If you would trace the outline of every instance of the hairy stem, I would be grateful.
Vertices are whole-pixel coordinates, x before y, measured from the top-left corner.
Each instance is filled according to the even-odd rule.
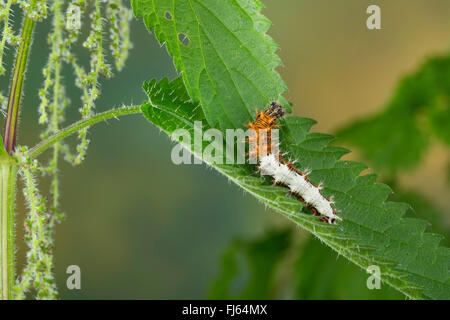
[[[115,118],[119,116],[131,114],[141,113],[141,106],[127,106],[129,107],[124,107],[110,110],[79,121],[59,131],[53,135],[46,139],[42,141],[31,149],[30,150],[29,155],[31,159],[36,157],[50,147],[59,141],[72,134],[97,123],[111,118]]]
[[[6,151],[11,155],[16,145],[17,128],[20,106],[20,102],[27,63],[29,51],[31,45],[32,33],[36,22],[27,16],[25,16],[23,25],[22,27],[21,42],[17,52],[14,70],[9,93],[7,112],[7,116],[4,131],[4,144]]]
[[[0,257],[0,296],[2,300],[7,300],[12,299],[12,291],[15,279],[14,262],[14,218],[15,196],[15,191],[17,171],[17,165],[12,161],[3,161],[3,156],[0,165],[0,199],[1,203],[0,208],[0,230],[1,234]]]
[[[35,21],[25,15],[24,21],[22,26],[21,41],[16,56],[15,64],[9,92],[7,113],[4,131],[4,152],[2,145],[2,150],[0,158],[0,236],[1,240],[0,247],[0,296],[2,300],[11,299],[15,279],[14,264],[14,221],[15,191],[17,171],[17,164],[6,154],[12,154],[16,145],[16,141],[21,98],[24,80]]]

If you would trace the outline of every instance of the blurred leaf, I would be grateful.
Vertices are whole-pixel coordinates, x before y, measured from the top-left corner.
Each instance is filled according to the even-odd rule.
[[[291,233],[289,230],[270,231],[262,237],[258,239],[248,241],[240,240],[235,241],[230,244],[225,253],[222,260],[221,272],[213,284],[208,299],[271,299],[275,298],[273,294],[273,285],[274,275],[277,267],[286,250],[289,246]]]
[[[404,79],[397,88],[391,100],[380,114],[356,122],[338,131],[337,136],[345,141],[349,142],[360,149],[365,159],[371,163],[377,169],[382,169],[393,175],[400,170],[407,170],[417,165],[420,161],[429,144],[430,135],[435,135],[445,143],[450,145],[450,55],[429,59],[418,71]]]
[[[335,195],[335,208],[340,211],[344,220],[335,225],[326,224],[307,213],[303,203],[287,195],[285,188],[273,185],[268,178],[262,178],[255,175],[256,168],[250,165],[208,164],[263,202],[313,234],[340,254],[364,269],[371,265],[378,265],[381,269],[383,280],[395,288],[412,298],[428,298],[441,299],[450,298],[450,249],[438,246],[443,237],[425,232],[427,222],[403,217],[409,206],[403,203],[385,202],[391,190],[387,185],[376,183],[376,174],[358,176],[367,166],[357,162],[339,160],[347,151],[341,148],[327,146],[332,136],[309,132],[314,120],[297,117],[287,117],[280,121],[281,150],[289,152],[290,157],[298,161],[300,170],[312,168],[309,177],[314,184],[324,183],[323,196]],[[201,120],[203,116],[201,108],[190,101],[181,79],[177,79],[170,83],[165,79],[159,82],[153,80],[143,86],[150,100],[143,103],[142,110],[147,119],[159,127],[171,137],[176,129],[185,129],[194,141],[194,120]],[[188,142],[183,140],[181,144],[200,158],[202,150],[197,150]],[[203,149],[210,143],[203,140]],[[205,125],[204,130],[209,128]]]
[[[192,100],[201,104],[208,123],[212,127],[223,129],[240,128],[253,118],[255,107],[265,106],[271,101],[278,101],[285,106],[289,105],[281,95],[288,89],[275,70],[282,62],[274,52],[278,49],[277,44],[266,34],[271,22],[259,13],[263,6],[258,0],[132,0],[132,6],[136,17],[143,17],[147,28],[154,31],[158,40],[166,45],[178,71],[182,73],[184,83]]]
[[[215,278],[208,297],[210,299],[277,299],[281,297],[275,291],[274,274],[280,271],[280,261],[295,260],[293,273],[283,289],[283,294],[292,294],[286,298],[303,299],[404,299],[402,294],[385,285],[379,290],[369,290],[366,284],[369,274],[344,259],[338,259],[335,253],[315,239],[307,239],[301,250],[286,250],[292,246],[290,229],[276,231],[272,231],[257,239],[244,241],[240,240],[234,241],[228,246],[222,258],[220,274]],[[285,278],[287,271],[283,270]]]
[[[450,185],[450,160],[447,164],[447,169],[446,167],[447,175],[446,173],[447,179],[447,184]]]
[[[448,145],[450,145],[450,85],[448,89],[447,95],[440,96],[436,103],[434,108],[429,108],[429,117],[431,126],[435,135]],[[450,79],[450,67],[447,74]]]
[[[306,242],[296,263],[295,274],[295,299],[404,299],[403,295],[382,283],[380,289],[368,289],[367,284],[367,280],[370,275],[356,266],[343,259],[339,259],[331,250],[322,244],[317,239],[311,238]]]

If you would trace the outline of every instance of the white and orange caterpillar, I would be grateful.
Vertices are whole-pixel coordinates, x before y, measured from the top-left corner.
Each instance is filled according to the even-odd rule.
[[[270,107],[263,111],[257,112],[255,121],[248,124],[250,134],[248,138],[249,146],[249,156],[257,159],[257,163],[261,174],[267,175],[271,176],[274,182],[289,189],[290,194],[294,196],[299,200],[305,203],[314,215],[319,216],[321,221],[333,224],[338,220],[343,220],[337,214],[335,209],[333,200],[324,196],[321,191],[322,185],[315,185],[308,179],[308,172],[303,172],[295,168],[292,162],[284,160],[281,154],[277,154],[273,152],[274,146],[271,140],[272,135],[271,130],[278,126],[275,122],[284,115],[284,110],[277,102],[271,102]]]

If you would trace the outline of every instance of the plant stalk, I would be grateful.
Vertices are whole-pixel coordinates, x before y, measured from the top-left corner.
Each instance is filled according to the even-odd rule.
[[[25,16],[22,28],[21,41],[17,52],[13,75],[9,92],[7,112],[7,116],[4,129],[4,134],[3,138],[4,146],[8,154],[12,154],[16,145],[17,129],[20,107],[20,103],[27,64],[28,56],[31,45],[32,33],[36,22],[27,16]]]
[[[29,153],[30,159],[36,158],[40,154],[53,145],[62,139],[70,135],[83,129],[91,126],[99,122],[101,122],[111,118],[116,118],[119,116],[130,114],[136,114],[142,112],[140,106],[130,106],[126,107],[112,109],[107,111],[79,121],[61,130],[49,137],[30,149]]]
[[[18,126],[20,103],[27,64],[35,22],[26,15],[22,26],[21,41],[16,54],[16,58],[9,92],[7,113],[4,130],[3,142],[0,152],[0,298],[3,300],[8,300],[13,298],[13,289],[15,280],[14,259],[14,215],[15,203],[16,181],[18,168],[11,156],[15,149]]]
[[[14,236],[15,232],[14,227],[14,214],[15,202],[16,180],[18,168],[16,164],[11,160],[7,161],[3,156],[0,166],[0,199],[1,203],[0,208],[0,228],[1,234],[0,257],[0,294],[1,300],[8,300],[13,298],[12,294],[15,280],[14,259]]]

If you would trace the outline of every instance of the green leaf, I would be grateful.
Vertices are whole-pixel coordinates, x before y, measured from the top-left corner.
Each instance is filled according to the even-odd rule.
[[[256,167],[251,165],[208,164],[267,205],[310,232],[341,255],[365,269],[372,265],[377,265],[381,268],[382,280],[412,298],[450,299],[450,250],[439,246],[442,237],[434,234],[425,233],[426,223],[421,220],[402,217],[410,206],[401,203],[385,201],[391,191],[387,185],[376,183],[376,174],[359,175],[367,166],[357,162],[338,160],[348,150],[327,146],[332,136],[308,132],[315,121],[298,117],[286,117],[280,124],[281,151],[288,152],[292,158],[298,160],[298,169],[311,168],[310,180],[314,183],[324,182],[324,196],[335,196],[336,206],[344,220],[336,225],[330,225],[319,221],[308,212],[301,202],[287,195],[285,188],[272,185],[269,179],[256,176]],[[187,129],[193,142],[194,121],[204,119],[202,109],[191,101],[180,77],[171,83],[166,79],[159,82],[153,80],[143,86],[150,100],[142,105],[142,110],[147,119],[171,136],[176,129]],[[192,146],[183,140],[184,146],[200,157],[200,150],[192,150]],[[204,141],[203,148],[209,143]]]
[[[222,257],[219,274],[215,277],[208,298],[213,299],[269,299],[290,298],[301,299],[401,299],[402,294],[383,284],[380,289],[369,290],[367,286],[368,273],[343,258],[336,257],[335,253],[315,239],[302,237],[300,246],[296,244],[294,239],[286,241],[288,234],[292,239],[290,229],[272,231],[254,239],[245,240],[234,240],[228,245]],[[433,230],[443,233],[448,235],[448,230],[442,220],[442,216],[432,203],[417,193],[398,190],[389,200],[402,201],[410,203],[417,217],[426,218],[433,223]],[[273,274],[282,275],[283,282],[281,289],[276,284],[277,278]],[[259,285],[253,286],[250,279],[259,279]],[[445,239],[445,245],[449,244],[449,239]],[[295,261],[292,267],[290,261]]]
[[[271,23],[259,12],[263,6],[258,0],[235,0],[231,1],[217,0],[132,0],[132,6],[136,17],[143,17],[147,28],[154,31],[159,42],[166,45],[178,71],[182,73],[184,83],[192,100],[201,104],[210,127],[223,129],[232,128],[240,128],[253,118],[256,106],[260,109],[271,101],[278,101],[285,106],[290,106],[281,95],[286,91],[286,87],[275,69],[281,64],[279,57],[274,53],[279,47],[266,33]]]
[[[339,130],[337,136],[362,150],[363,157],[378,169],[382,169],[394,175],[397,171],[411,169],[419,163],[428,147],[430,138],[435,135],[443,142],[450,146],[450,55],[441,57],[435,57],[430,59],[420,67],[418,71],[406,77],[399,85],[390,101],[381,113],[362,120],[357,121]]]
[[[236,240],[231,243],[223,256],[221,272],[214,282],[208,297],[210,299],[273,299],[273,294],[274,276],[281,259],[290,245],[291,232],[288,230],[270,231],[262,237],[257,239],[247,240]]]
[[[410,190],[400,189],[402,188],[396,188],[396,192],[389,198],[392,201],[406,202],[406,203],[410,204],[413,210],[413,215],[420,219],[425,219],[430,222],[432,225],[431,231],[437,233],[447,235],[441,244],[446,246],[450,246],[450,238],[447,236],[450,235],[450,230],[449,226],[445,222],[445,213],[438,209],[433,202],[429,200],[422,195]]]

